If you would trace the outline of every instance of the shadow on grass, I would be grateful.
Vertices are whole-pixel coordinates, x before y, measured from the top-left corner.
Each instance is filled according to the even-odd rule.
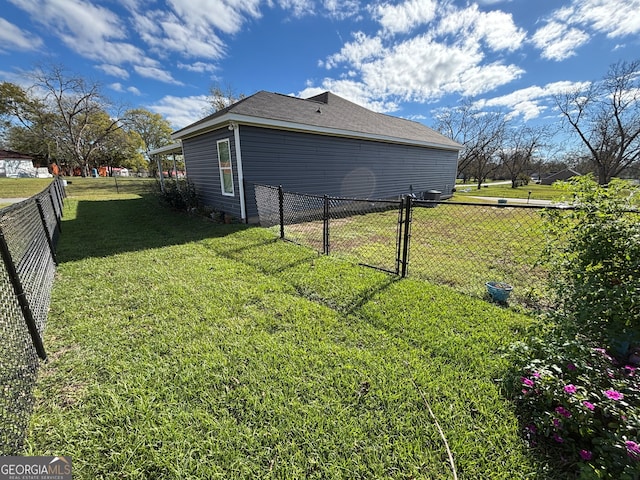
[[[120,253],[144,250],[188,243],[208,238],[225,236],[250,227],[242,224],[223,225],[214,223],[203,217],[196,217],[169,208],[153,193],[132,199],[114,200],[66,200],[66,211],[61,223],[62,233],[57,249],[58,261],[62,263],[93,257],[104,257]],[[74,218],[69,218],[69,209],[75,211]]]

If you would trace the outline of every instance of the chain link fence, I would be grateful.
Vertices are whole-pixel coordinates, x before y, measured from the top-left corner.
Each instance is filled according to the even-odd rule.
[[[0,455],[18,455],[21,451],[33,401],[32,394],[40,359],[46,359],[42,338],[45,326],[56,265],[55,247],[60,234],[60,222],[65,191],[63,181],[57,177],[44,191],[28,199],[0,210],[0,250],[2,261],[0,268],[0,304],[3,312],[0,318],[0,329],[2,341],[2,350],[0,357]]]
[[[486,295],[486,283],[491,281],[508,283],[514,287],[510,300],[530,307],[539,307],[548,302],[547,273],[539,261],[546,245],[543,229],[542,210],[560,207],[508,204],[484,204],[422,200],[406,197],[395,200],[372,200],[326,197],[284,192],[280,187],[256,185],[255,190],[261,225],[273,229],[283,239],[303,245],[325,254],[340,255],[358,263],[400,275],[413,277],[452,287],[464,293],[482,297]]]
[[[546,242],[543,230],[542,206],[508,205],[413,201],[411,212],[411,237],[409,249],[407,270],[411,276],[452,287],[461,292],[482,297],[486,292],[485,284],[490,281],[507,283],[514,287],[511,300],[536,308],[547,296],[547,271],[539,264]]]

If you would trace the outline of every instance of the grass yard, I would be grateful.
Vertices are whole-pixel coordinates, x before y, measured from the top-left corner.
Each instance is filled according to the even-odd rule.
[[[531,193],[530,199],[539,200],[561,201],[564,193],[563,191],[552,186],[531,183],[531,184],[515,188],[511,188],[511,184],[492,185],[478,189],[475,187],[467,187],[468,191],[461,191],[466,189],[457,188],[453,198],[454,201],[468,201],[467,197],[481,196],[486,197],[513,198],[518,198],[527,199],[530,191]]]
[[[52,178],[12,178],[0,177],[0,198],[26,198],[34,195],[40,192],[50,185]]]
[[[536,307],[545,302],[546,271],[537,264],[544,247],[541,210],[535,209],[491,206],[474,206],[443,203],[436,208],[413,208],[408,273],[410,277],[452,286],[459,291],[479,297],[486,296],[485,282],[490,281],[506,281],[515,287],[510,303]],[[389,271],[395,271],[397,258],[398,210],[392,210],[329,220],[330,254]],[[285,226],[285,238],[321,251],[323,226],[322,220]],[[271,229],[275,236],[279,231],[279,225]]]
[[[499,379],[511,368],[500,353],[512,342],[522,338],[534,319],[418,280],[397,278],[278,240],[269,230],[238,225],[220,225],[168,210],[153,195],[90,190],[102,179],[87,179],[69,186],[58,253],[59,264],[44,343],[51,359],[41,367],[25,455],[72,455],[75,478],[288,478],[404,478],[453,479],[445,444],[426,405],[432,408],[451,450],[459,479],[554,478],[542,462],[526,450],[512,404],[505,399]]]

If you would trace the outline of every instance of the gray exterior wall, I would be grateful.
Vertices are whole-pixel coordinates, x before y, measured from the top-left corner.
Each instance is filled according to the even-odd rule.
[[[241,217],[236,151],[234,137],[234,132],[226,128],[221,129],[182,141],[188,179],[195,186],[198,198],[202,204],[232,215],[237,218]],[[230,145],[234,182],[234,197],[222,195],[221,188],[217,149],[217,140],[228,139]]]
[[[458,152],[454,151],[327,136],[239,125],[247,217],[251,220],[258,217],[253,184],[282,185],[285,191],[357,198],[393,198],[413,192],[417,195],[424,191],[433,189],[441,191],[444,196],[448,196],[455,184]],[[182,141],[188,178],[195,186],[200,200],[205,204],[240,218],[240,208],[236,148],[233,131],[224,128]],[[230,140],[234,177],[235,197],[222,196],[221,192],[216,141],[226,137]]]
[[[284,191],[356,198],[395,198],[399,195],[420,192],[433,189],[441,191],[443,195],[450,195],[455,184],[458,152],[346,138],[333,137],[245,126],[240,125],[240,134],[248,218],[256,217],[257,213],[253,184],[257,183],[283,186]]]

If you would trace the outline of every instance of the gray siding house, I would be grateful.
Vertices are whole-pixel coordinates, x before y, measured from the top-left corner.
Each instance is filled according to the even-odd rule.
[[[396,198],[400,195],[412,193],[419,195],[424,191],[433,189],[441,191],[444,197],[449,196],[455,184],[458,154],[461,145],[419,123],[371,111],[329,92],[305,99],[261,91],[176,132],[172,136],[181,142],[188,179],[192,182],[201,202],[245,221],[258,220],[253,184],[282,185],[285,191],[356,198]]]

